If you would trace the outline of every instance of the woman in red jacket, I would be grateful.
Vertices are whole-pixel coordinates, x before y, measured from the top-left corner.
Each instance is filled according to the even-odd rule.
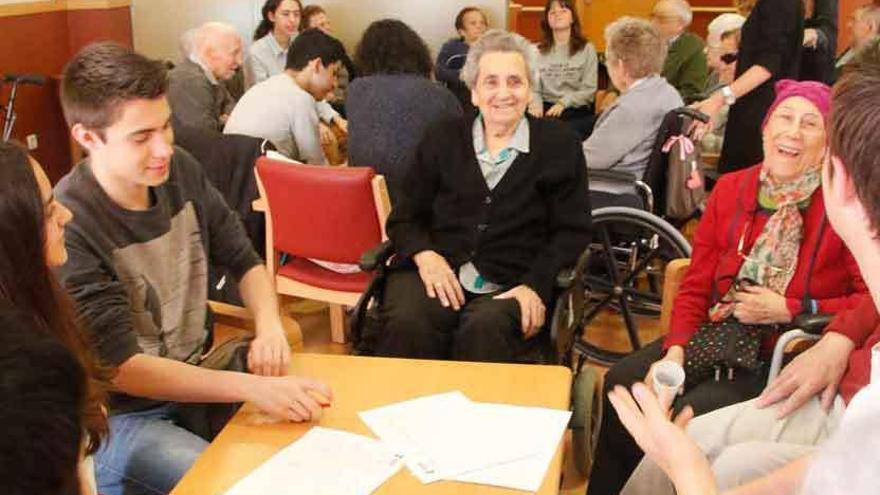
[[[776,98],[764,121],[762,131],[765,160],[760,164],[722,177],[716,185],[694,237],[692,263],[674,303],[668,335],[617,363],[605,376],[605,390],[643,380],[650,384],[651,368],[662,360],[685,363],[685,347],[703,322],[719,322],[732,317],[744,324],[787,324],[799,313],[833,313],[853,306],[866,290],[853,257],[827,222],[820,184],[820,166],[826,154],[826,121],[830,107],[830,88],[822,83],[784,80],[776,84]],[[643,454],[621,424],[612,407],[605,409],[588,494],[618,494]],[[676,411],[690,404],[697,415],[757,396],[766,382],[767,368],[762,366],[755,372],[739,369],[733,379],[708,380],[688,387],[673,405]],[[747,278],[755,284],[734,284]]]

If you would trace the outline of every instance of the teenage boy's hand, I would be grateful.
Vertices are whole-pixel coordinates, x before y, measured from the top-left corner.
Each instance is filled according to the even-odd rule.
[[[322,408],[330,406],[333,397],[331,388],[323,383],[313,379],[304,377],[287,376],[285,377],[254,377],[253,383],[248,389],[247,401],[251,402],[261,410],[276,417],[296,422],[309,421],[316,421],[321,418]]]
[[[280,321],[257,326],[256,337],[252,342],[248,356],[248,368],[254,374],[266,376],[283,376],[287,374],[290,361],[290,346],[287,339]]]

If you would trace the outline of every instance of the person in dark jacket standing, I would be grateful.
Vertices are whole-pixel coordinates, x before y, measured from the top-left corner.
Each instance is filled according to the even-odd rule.
[[[709,125],[700,125],[696,137],[701,140],[703,134],[711,129],[725,103],[731,106],[718,168],[721,173],[736,171],[763,161],[761,123],[774,98],[773,84],[780,79],[797,79],[799,74],[803,36],[804,15],[802,2],[794,0],[757,0],[740,2],[740,7],[751,13],[743,27],[735,80],[729,85],[723,87],[698,104],[697,108],[710,116],[712,121]]]
[[[812,80],[829,84],[834,81],[834,67],[837,44],[838,26],[838,0],[804,0],[805,18],[800,80]]]
[[[523,37],[502,31],[490,31],[472,46],[462,73],[481,115],[443,121],[433,126],[421,143],[405,183],[404,193],[388,219],[388,232],[397,256],[386,282],[381,318],[384,324],[374,349],[378,355],[415,358],[510,362],[529,351],[544,323],[558,271],[573,264],[588,244],[590,222],[585,163],[577,136],[564,124],[555,120],[537,119],[524,115],[531,100],[535,51]]]

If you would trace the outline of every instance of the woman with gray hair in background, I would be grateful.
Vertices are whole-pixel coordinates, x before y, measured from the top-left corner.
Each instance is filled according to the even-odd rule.
[[[383,327],[374,338],[377,355],[417,358],[507,362],[517,360],[532,349],[545,320],[558,271],[573,264],[588,242],[590,221],[585,167],[579,141],[569,127],[559,121],[535,119],[526,115],[534,84],[535,50],[520,35],[494,30],[487,33],[471,47],[461,75],[480,114],[440,121],[430,127],[420,145],[386,227],[397,255],[387,278],[381,312]]]
[[[648,165],[658,130],[666,114],[684,103],[677,90],[659,75],[666,55],[666,46],[655,27],[645,20],[629,17],[623,17],[605,27],[606,64],[611,81],[622,94],[599,116],[592,134],[582,145],[587,167],[592,170],[610,170],[632,174],[636,180],[641,180]],[[590,198],[594,208],[617,205],[641,207],[641,202],[632,183],[593,180],[590,184]]]

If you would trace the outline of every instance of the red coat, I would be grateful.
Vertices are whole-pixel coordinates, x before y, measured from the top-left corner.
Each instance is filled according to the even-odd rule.
[[[733,173],[726,174],[716,183],[694,237],[691,264],[674,302],[670,327],[664,346],[685,345],[707,317],[708,309],[726,293],[739,271],[743,258],[738,252],[738,243],[745,232],[742,253],[748,254],[767,221],[769,213],[757,207],[758,184],[761,164]],[[800,249],[795,273],[785,292],[788,308],[793,316],[802,312],[803,299],[809,277],[809,298],[814,300],[819,313],[833,313],[855,306],[862,294],[867,292],[854,258],[825,218],[824,203],[821,188],[812,195],[809,206],[802,213],[804,220],[804,239]],[[811,276],[807,277],[814,252],[816,253]]]
[[[842,377],[839,387],[839,393],[848,404],[855,394],[870,383],[871,367],[871,353],[872,347],[880,342],[880,318],[873,300],[869,294],[861,298],[859,303],[854,309],[842,312],[835,317],[827,328],[825,332],[834,332],[842,334],[850,338],[855,344],[855,348],[849,357],[847,370]]]

